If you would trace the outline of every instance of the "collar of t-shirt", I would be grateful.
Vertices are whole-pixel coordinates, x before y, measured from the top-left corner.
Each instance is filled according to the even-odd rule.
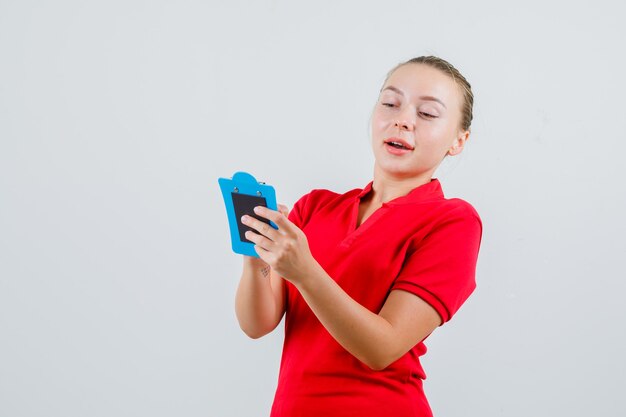
[[[419,186],[410,191],[407,195],[395,198],[383,204],[387,206],[392,206],[418,203],[426,201],[435,200],[444,198],[443,190],[442,190],[440,182],[436,178],[432,178],[430,182]],[[359,199],[368,194],[372,190],[373,180],[356,196]]]

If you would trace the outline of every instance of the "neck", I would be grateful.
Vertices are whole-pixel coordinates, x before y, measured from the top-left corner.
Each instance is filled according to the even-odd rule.
[[[417,176],[407,177],[401,177],[395,176],[382,172],[375,166],[372,188],[372,202],[380,204],[385,203],[399,197],[405,196],[413,189],[430,182],[432,177],[432,172],[426,172]]]

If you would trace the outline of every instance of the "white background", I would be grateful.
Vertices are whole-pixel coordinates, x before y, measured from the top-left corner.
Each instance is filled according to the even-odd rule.
[[[624,7],[619,1],[567,2],[269,1],[0,1],[0,417],[37,416],[264,416],[269,411],[276,383],[283,331],[251,341],[238,329],[232,301],[241,269],[241,258],[231,252],[225,213],[216,179],[244,169],[276,187],[279,200],[289,206],[314,187],[342,192],[364,186],[371,179],[373,163],[368,136],[369,116],[387,70],[412,56],[434,54],[448,60],[470,80],[476,97],[472,135],[464,153],[443,166],[437,174],[447,196],[470,201],[483,218],[484,232],[477,274],[478,289],[451,321],[427,339],[425,390],[436,416],[625,416],[625,255],[625,103]]]

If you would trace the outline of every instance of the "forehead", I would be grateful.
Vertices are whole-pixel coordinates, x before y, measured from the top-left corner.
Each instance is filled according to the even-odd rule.
[[[454,104],[459,104],[461,99],[461,91],[451,77],[440,70],[423,64],[406,64],[396,69],[387,79],[383,87],[392,86],[402,91],[404,95],[410,98],[425,95],[437,97],[445,103],[449,109]]]

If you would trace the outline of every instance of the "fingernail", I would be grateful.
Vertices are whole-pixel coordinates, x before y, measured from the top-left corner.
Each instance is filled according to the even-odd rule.
[[[247,215],[243,215],[241,218],[241,220],[243,223],[247,222],[248,218],[248,216]]]
[[[254,206],[254,210],[256,213],[260,213],[261,212],[261,208],[260,206],[256,206],[255,208]]]

